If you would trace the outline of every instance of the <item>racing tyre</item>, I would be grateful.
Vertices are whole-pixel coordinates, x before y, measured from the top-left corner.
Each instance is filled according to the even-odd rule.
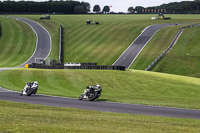
[[[33,94],[36,94],[37,93],[37,89],[34,89],[33,92]]]
[[[80,97],[79,95],[79,100],[83,100],[83,95],[81,95]]]
[[[98,96],[98,92],[93,92],[95,93],[90,93],[88,97],[89,102],[90,101],[94,101]]]
[[[31,88],[27,88],[26,95],[27,96],[31,96],[32,95],[34,90]]]

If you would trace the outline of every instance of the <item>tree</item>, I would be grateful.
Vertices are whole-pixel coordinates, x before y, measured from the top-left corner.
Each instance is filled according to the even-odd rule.
[[[85,10],[83,6],[76,6],[74,9],[74,13],[77,14],[81,14],[85,13]]]
[[[104,13],[106,14],[110,12],[110,7],[108,6],[104,6],[103,10],[103,14]]]
[[[135,11],[139,12],[137,13],[142,13],[142,9],[144,9],[144,7],[140,6],[136,6],[135,9]]]
[[[99,13],[101,10],[99,5],[95,5],[93,8],[93,12]]]
[[[134,13],[134,8],[133,7],[129,7],[128,10],[129,13]]]
[[[84,6],[85,12],[86,13],[90,12],[90,4],[87,2],[82,2],[80,3]]]

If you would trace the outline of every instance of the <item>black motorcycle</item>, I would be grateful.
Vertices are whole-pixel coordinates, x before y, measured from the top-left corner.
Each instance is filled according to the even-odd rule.
[[[102,89],[100,85],[95,85],[97,86],[87,86],[85,90],[84,89],[84,93],[80,96],[79,95],[79,100],[88,99],[86,100],[93,101],[101,96]]]

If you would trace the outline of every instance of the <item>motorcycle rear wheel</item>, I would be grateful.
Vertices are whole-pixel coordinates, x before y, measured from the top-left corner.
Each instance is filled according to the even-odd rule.
[[[34,90],[31,88],[27,88],[26,95],[27,96],[31,96],[32,95]]]
[[[88,99],[90,101],[94,101],[98,96],[98,92],[94,92],[94,93],[89,94]]]

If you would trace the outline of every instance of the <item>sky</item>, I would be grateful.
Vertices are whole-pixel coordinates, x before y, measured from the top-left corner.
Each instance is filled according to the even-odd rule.
[[[81,2],[82,1],[90,3],[91,7],[91,12],[93,9],[94,5],[100,5],[100,7],[102,10],[104,6],[109,5],[107,6],[112,6],[111,9],[111,11],[118,12],[127,12],[127,9],[132,6],[134,7],[137,6],[149,7],[150,6],[158,6],[162,4],[167,3],[165,4],[172,2],[179,2],[184,1],[182,0],[76,0]],[[194,0],[183,0],[185,1],[192,1]]]

